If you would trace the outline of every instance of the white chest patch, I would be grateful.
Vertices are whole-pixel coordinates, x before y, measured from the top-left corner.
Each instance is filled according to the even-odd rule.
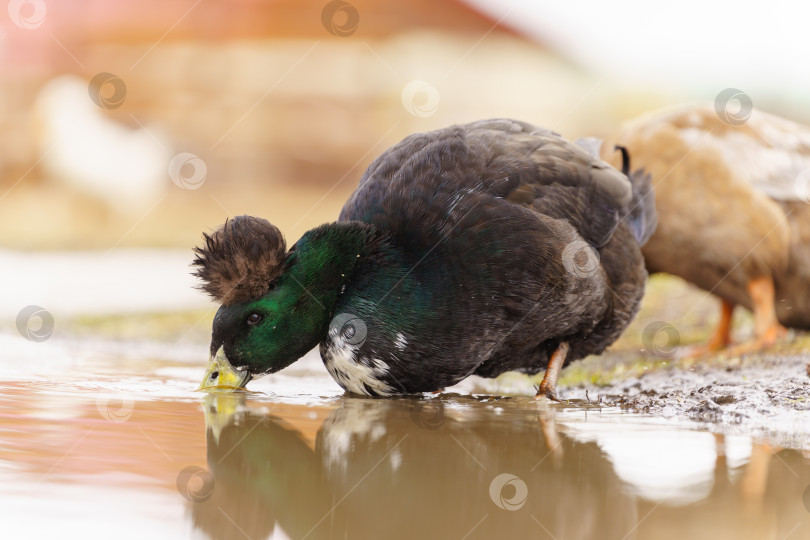
[[[355,349],[350,344],[329,343],[324,351],[323,358],[326,368],[339,385],[349,392],[365,395],[389,395],[394,393],[394,389],[380,378],[389,372],[388,365],[377,359],[370,359],[371,366],[357,360]]]
[[[398,332],[396,336],[395,344],[396,348],[400,350],[400,351],[404,351],[407,345],[407,340],[403,334]]]

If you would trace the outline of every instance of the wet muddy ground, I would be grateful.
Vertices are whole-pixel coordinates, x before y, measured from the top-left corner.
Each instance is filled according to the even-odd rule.
[[[629,411],[646,413],[665,418],[683,418],[697,422],[722,433],[748,433],[783,447],[810,448],[810,379],[806,368],[807,356],[795,355],[771,355],[721,362],[698,363],[689,369],[670,368],[658,370],[589,390],[587,396],[584,389],[569,392],[569,397],[588,398]]]
[[[722,353],[692,358],[688,356],[691,345],[704,344],[719,315],[717,299],[672,277],[656,276],[651,282],[642,311],[630,330],[615,346],[613,353],[601,359],[591,358],[571,369],[573,377],[591,378],[591,384],[575,384],[569,396],[583,398],[592,397],[625,410],[651,414],[657,417],[688,419],[720,433],[745,433],[781,446],[810,449],[810,337],[805,333],[791,329],[786,338],[772,348],[743,355]],[[752,322],[750,313],[738,308],[735,318],[735,343],[743,343],[752,338]],[[640,343],[641,350],[632,348]]]

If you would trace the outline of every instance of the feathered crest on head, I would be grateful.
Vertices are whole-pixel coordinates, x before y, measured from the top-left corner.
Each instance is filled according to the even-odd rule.
[[[199,288],[223,304],[237,303],[260,297],[267,293],[273,281],[281,274],[286,254],[286,244],[280,230],[265,219],[244,215],[227,220],[223,226],[210,235],[203,232],[204,245],[193,248],[196,255],[192,265],[198,268],[193,274],[203,281]]]

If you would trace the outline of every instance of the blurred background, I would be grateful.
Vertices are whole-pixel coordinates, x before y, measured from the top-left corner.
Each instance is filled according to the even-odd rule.
[[[334,219],[370,161],[407,134],[487,117],[509,116],[552,128],[568,138],[609,135],[627,119],[658,108],[692,101],[711,102],[724,88],[738,88],[750,96],[755,106],[797,121],[810,122],[810,73],[804,67],[810,43],[803,36],[809,8],[794,2],[740,3],[687,1],[667,5],[631,0],[577,3],[507,0],[351,0],[123,0],[11,0],[0,18],[0,268],[0,319],[11,320],[27,305],[40,305],[53,314],[112,313],[211,307],[187,275],[192,246],[227,217],[246,213],[264,216],[283,229],[290,245],[308,228]]]

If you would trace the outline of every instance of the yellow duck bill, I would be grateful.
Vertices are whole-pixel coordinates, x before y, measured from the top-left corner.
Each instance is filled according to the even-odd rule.
[[[216,353],[210,358],[208,367],[204,377],[198,390],[206,390],[229,391],[242,390],[247,383],[251,380],[252,376],[247,370],[238,370],[233,367],[229,361],[224,351],[224,347],[220,347]]]

